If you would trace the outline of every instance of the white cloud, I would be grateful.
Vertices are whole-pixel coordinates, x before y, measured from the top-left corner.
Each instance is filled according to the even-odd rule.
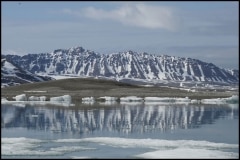
[[[111,20],[119,22],[125,25],[141,27],[152,29],[164,29],[168,30],[173,31],[176,29],[176,18],[174,14],[174,10],[171,8],[163,6],[153,6],[142,4],[137,4],[133,5],[125,5],[116,9],[108,10],[98,9],[93,7],[89,7],[85,8],[80,11],[75,11],[68,9],[64,9],[62,13],[80,16],[84,16],[90,18],[98,20]]]

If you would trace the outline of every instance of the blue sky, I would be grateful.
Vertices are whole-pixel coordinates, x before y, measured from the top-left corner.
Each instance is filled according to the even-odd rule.
[[[115,1],[109,2],[90,2],[86,1],[58,2],[27,2],[21,1],[12,2],[2,1],[1,15],[2,17],[1,29],[2,33],[2,54],[17,54],[21,55],[29,53],[34,53],[51,52],[56,49],[65,49],[77,46],[82,46],[83,48],[106,54],[114,52],[120,52],[130,50],[140,52],[147,52],[152,54],[161,55],[163,54],[182,57],[196,58],[206,62],[211,62],[220,67],[237,69],[239,64],[238,58],[239,56],[239,15],[238,1],[200,2],[176,2],[178,1],[166,2],[161,1],[155,2],[139,1],[129,2],[125,1],[119,2]]]

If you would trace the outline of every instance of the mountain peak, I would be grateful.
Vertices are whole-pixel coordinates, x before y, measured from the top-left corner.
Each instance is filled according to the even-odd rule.
[[[80,46],[77,46],[69,48],[69,52],[84,52],[86,50],[82,47]]]

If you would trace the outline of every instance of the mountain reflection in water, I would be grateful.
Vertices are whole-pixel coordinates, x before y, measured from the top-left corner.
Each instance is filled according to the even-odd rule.
[[[129,134],[139,132],[139,133],[148,132],[163,132],[176,129],[188,129],[200,127],[204,124],[211,124],[221,117],[233,119],[238,116],[238,105],[203,105],[169,104],[147,105],[141,104],[135,105],[121,104],[117,104],[110,106],[103,106],[93,107],[89,106],[88,108],[79,106],[66,108],[60,107],[39,106],[37,105],[33,106],[26,104],[26,107],[18,107],[11,105],[4,104],[1,108],[2,113],[1,116],[1,124],[2,128],[21,127],[37,130],[41,130],[57,132],[67,132],[75,134],[87,134],[96,131],[102,131],[126,133]]]

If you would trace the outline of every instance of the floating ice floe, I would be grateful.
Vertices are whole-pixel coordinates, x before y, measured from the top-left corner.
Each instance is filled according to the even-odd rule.
[[[116,101],[117,99],[117,97],[103,96],[105,97],[99,97],[98,100],[109,101]]]
[[[87,101],[94,102],[95,101],[94,97],[85,97],[81,99],[83,100],[81,101]]]
[[[5,97],[1,97],[1,102],[4,101],[8,101]]]
[[[226,103],[226,101],[220,98],[215,98],[217,99],[202,99],[201,102],[203,104],[222,104]]]
[[[40,101],[39,97],[34,96],[30,96],[28,99],[28,101]]]
[[[143,101],[143,98],[135,96],[129,96],[125,97],[121,97],[120,99],[121,103],[122,101],[127,102],[141,101]]]
[[[164,158],[181,158],[185,159],[192,158],[203,158],[236,159],[239,157],[239,153],[236,153],[231,150],[237,150],[240,146],[237,144],[222,143],[218,143],[207,141],[185,140],[175,140],[153,139],[149,138],[147,139],[108,137],[92,137],[88,138],[66,139],[61,138],[57,139],[51,140],[51,144],[48,148],[44,147],[49,144],[49,140],[43,140],[23,137],[11,138],[7,138],[3,137],[1,140],[1,156],[37,156],[43,159],[42,155],[43,156],[59,156],[68,155],[75,152],[77,153],[81,153],[84,151],[95,151],[99,150],[99,146],[94,148],[80,145],[78,144],[85,143],[92,143],[96,146],[103,145],[107,148],[114,147],[119,148],[123,148],[127,150],[134,148],[143,150],[140,153],[134,154],[132,158],[157,158],[155,159]],[[79,156],[74,156],[75,158],[79,158]],[[65,145],[70,144],[72,145]]]
[[[234,159],[238,157],[238,153],[220,151],[216,150],[205,149],[203,148],[199,149],[185,148],[177,148],[175,149],[165,150],[161,149],[154,151],[147,152],[142,154],[136,155],[136,158],[149,159],[176,159],[192,159],[196,158],[211,159]]]
[[[27,101],[27,99],[26,94],[20,94],[22,95],[18,95],[12,98],[15,99],[17,101]]]
[[[118,102],[117,101],[118,98],[117,97],[103,96],[105,97],[100,97],[96,99],[100,101],[99,104],[102,105],[113,105]]]
[[[146,97],[144,98],[145,102],[172,102],[175,100],[173,98],[167,97]]]
[[[239,96],[237,95],[232,95],[231,97],[225,98],[204,99],[200,100],[193,99],[189,99],[188,97],[183,98],[167,97],[147,97],[143,98],[135,96],[131,96],[123,97],[120,98],[120,104],[131,103],[140,104],[144,103],[146,104],[153,103],[157,104],[158,103],[180,103],[205,104],[234,104],[239,103]],[[38,97],[34,96],[29,96],[31,97],[27,98],[26,94],[21,94],[14,97],[12,98],[15,99],[15,102],[24,102],[28,100],[28,101],[35,102],[42,102],[46,101],[46,96],[42,96]],[[55,103],[64,103],[71,104],[71,96],[69,95],[65,95],[57,97],[52,97],[50,98],[50,102]],[[106,96],[102,97],[97,98],[97,100],[103,101],[107,104],[112,104],[117,102],[118,98],[114,97]],[[93,97],[86,97],[82,98],[82,103],[89,104],[94,104],[95,102],[95,98]],[[2,101],[0,102],[6,103],[8,100],[6,98],[2,97]]]
[[[27,138],[23,137],[18,137],[20,138],[1,138],[1,144],[2,142],[1,149],[1,155],[4,156],[37,156],[41,158],[41,156],[61,156],[75,151],[80,152],[78,151],[92,150],[96,148],[89,148],[82,146],[50,146],[50,148],[46,149],[47,150],[42,149],[38,149],[39,145],[42,148],[44,148],[42,146],[47,143],[49,143],[48,141],[36,139]]]
[[[28,99],[28,101],[46,101],[46,96],[42,96],[38,97],[34,96],[30,96]]]
[[[147,105],[155,105],[161,103],[173,103],[174,101],[174,99],[169,97],[145,97],[144,100],[146,102],[143,102]]]
[[[233,103],[237,103],[239,102],[239,98],[238,95],[233,95],[230,97],[226,98],[222,98],[208,99],[202,99],[201,102],[203,104],[222,104],[231,103],[229,104]]]
[[[149,103],[147,102],[161,102],[174,103],[178,102],[182,103],[180,102],[186,103],[190,103],[191,101],[192,100],[187,97],[183,98],[164,97],[146,97],[144,98],[145,102]]]
[[[179,102],[188,103],[192,102],[190,101],[192,100],[187,97],[183,98],[175,98],[175,102]]]
[[[12,106],[19,107],[25,107],[30,105],[31,106],[37,106],[35,105],[39,106],[44,105],[42,106],[49,105],[53,105],[66,107],[73,106],[76,104],[72,104],[67,102],[49,101],[2,101],[1,104],[11,104]]]
[[[105,146],[111,146],[121,148],[144,148],[149,149],[140,154],[134,156],[134,158],[181,158],[185,159],[192,158],[227,158],[225,159],[232,158],[238,158],[240,154],[236,153],[230,151],[233,149],[238,149],[238,144],[218,143],[207,141],[185,140],[175,140],[153,139],[137,139],[129,138],[107,137],[91,137],[93,138],[73,139],[57,139],[56,142],[73,142],[77,143],[82,142],[90,142],[98,144],[101,144]]]
[[[198,100],[196,99],[189,99],[189,97],[182,98],[172,97],[147,97],[143,98],[135,96],[131,96],[123,97],[120,98],[120,104],[135,104],[135,105],[144,103],[146,104],[150,104],[169,103],[182,103],[201,104],[199,103],[206,104],[231,104],[238,103],[239,99],[238,100],[238,95],[233,95],[232,97],[226,98],[207,99]],[[103,96],[105,97],[101,97],[97,98],[97,102],[99,99],[99,101],[110,102],[107,104],[112,104],[112,102],[116,103],[117,102],[117,98],[115,97]],[[92,97],[86,97],[82,98],[82,103],[86,103],[91,104],[95,103],[95,99]]]
[[[232,97],[225,98],[227,103],[238,103],[239,101],[239,96],[237,95],[232,95]]]
[[[41,96],[39,97],[40,101],[46,101],[46,96]]]
[[[82,101],[83,104],[92,105],[96,102],[94,101]]]
[[[193,104],[199,104],[200,102],[200,100],[194,99],[192,99],[191,102]]]
[[[66,102],[71,103],[71,96],[69,95],[64,95],[62,96],[56,97],[52,97],[51,96],[50,101],[54,101],[57,102],[55,101],[60,102]]]
[[[25,94],[21,94],[16,96],[12,98],[16,100],[14,101],[8,101],[6,98],[2,97],[1,104],[11,104],[15,106],[21,107],[25,107],[27,103],[29,105],[33,105],[37,104],[40,105],[53,104],[55,105],[68,107],[69,106],[74,106],[74,104],[71,104],[71,96],[69,95],[65,95],[57,97],[52,97],[51,96],[50,101],[46,101],[46,96],[39,96],[41,97],[34,96],[30,96],[28,99],[27,96]]]
[[[82,103],[90,105],[93,105],[95,102],[95,98],[93,97],[86,97],[82,98]]]

